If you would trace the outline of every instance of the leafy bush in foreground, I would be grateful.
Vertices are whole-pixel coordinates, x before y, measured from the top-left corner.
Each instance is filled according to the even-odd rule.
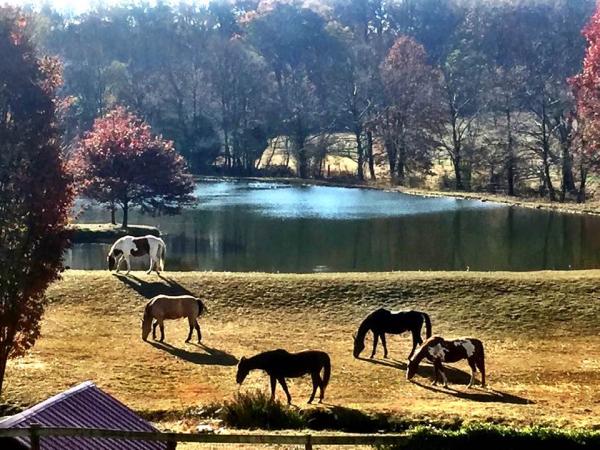
[[[564,431],[557,429],[538,427],[527,427],[519,429],[504,426],[476,424],[477,425],[467,425],[456,431],[444,430],[421,426],[411,429],[408,433],[409,439],[405,444],[392,446],[382,446],[377,448],[388,450],[392,450],[408,448],[412,450],[464,450],[485,448],[485,450],[545,450],[549,449],[572,450],[600,448],[600,433],[584,431]]]

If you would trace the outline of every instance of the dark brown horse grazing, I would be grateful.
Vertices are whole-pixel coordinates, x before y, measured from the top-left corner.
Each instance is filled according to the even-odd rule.
[[[249,358],[241,357],[237,367],[236,382],[241,385],[248,374],[252,370],[263,370],[270,376],[271,394],[271,402],[275,395],[276,381],[280,383],[287,397],[288,404],[291,404],[291,396],[288,390],[285,378],[297,378],[309,373],[312,379],[313,389],[308,404],[313,401],[318,386],[320,390],[319,404],[324,399],[324,393],[329,381],[331,372],[331,365],[329,355],[321,351],[304,351],[297,353],[290,353],[282,349],[278,349],[261,353]],[[320,376],[323,369],[323,377]]]
[[[424,322],[426,326],[426,336],[428,339],[431,335],[431,321],[427,313],[416,311],[392,312],[383,308],[379,308],[371,313],[362,321],[354,338],[354,347],[353,354],[356,359],[365,348],[364,340],[367,333],[372,330],[374,336],[373,349],[370,357],[373,358],[376,352],[378,340],[381,339],[384,350],[384,359],[388,356],[385,334],[400,334],[408,331],[412,332],[413,346],[408,358],[410,359],[414,352],[416,347],[423,342],[421,338],[421,330]]]
[[[434,385],[437,384],[440,372],[445,386],[447,388],[447,378],[444,372],[442,362],[452,363],[466,358],[471,369],[471,377],[468,387],[472,386],[475,380],[475,373],[478,368],[481,373],[481,385],[485,388],[485,368],[484,347],[480,340],[473,338],[465,338],[449,341],[438,336],[434,336],[425,341],[411,360],[408,365],[406,374],[408,381],[414,376],[421,360],[425,358],[432,362],[434,366]]]

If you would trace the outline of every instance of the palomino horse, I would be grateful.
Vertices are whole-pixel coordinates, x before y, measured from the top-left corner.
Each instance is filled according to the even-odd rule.
[[[153,266],[157,273],[164,270],[164,263],[166,251],[166,246],[163,240],[153,235],[149,235],[142,237],[135,237],[128,235],[118,239],[112,246],[107,257],[108,267],[111,271],[116,268],[117,274],[120,269],[120,263],[124,260],[127,266],[127,274],[131,271],[130,256],[138,257],[148,254],[150,258],[150,266],[147,272],[148,274],[153,270]]]
[[[414,352],[416,347],[423,342],[421,338],[421,330],[424,322],[426,326],[426,336],[428,339],[431,335],[431,322],[428,314],[417,311],[393,312],[383,308],[379,308],[371,313],[363,320],[354,336],[354,347],[353,354],[356,359],[365,348],[364,340],[367,333],[372,330],[374,336],[373,349],[370,357],[373,358],[376,352],[378,340],[381,339],[384,350],[384,359],[388,356],[385,334],[400,334],[407,331],[412,332],[413,346],[408,358],[410,359]]]
[[[414,376],[422,359],[426,358],[433,363],[434,369],[434,380],[433,385],[437,384],[440,372],[442,376],[444,387],[447,387],[447,378],[444,372],[442,362],[452,363],[466,358],[471,369],[471,377],[468,387],[472,386],[475,380],[475,373],[478,368],[481,373],[481,385],[485,388],[485,371],[484,348],[480,340],[473,338],[465,338],[449,341],[438,336],[434,336],[425,341],[408,364],[406,376],[409,381]]]
[[[275,396],[276,381],[280,383],[287,397],[288,404],[291,404],[291,396],[288,390],[285,378],[296,378],[307,374],[311,375],[313,387],[312,393],[308,401],[309,405],[313,401],[318,387],[320,388],[319,404],[324,399],[324,393],[329,381],[331,372],[331,365],[329,355],[321,351],[304,351],[297,353],[290,353],[282,349],[278,349],[261,353],[249,358],[241,357],[237,367],[236,382],[241,385],[250,371],[257,369],[265,371],[270,377],[271,391],[271,402]],[[321,378],[321,370],[323,370],[323,375]]]
[[[147,304],[145,308],[142,323],[142,339],[146,341],[152,327],[152,337],[156,341],[156,327],[159,326],[161,334],[160,342],[164,341],[164,326],[163,321],[187,317],[189,324],[189,333],[186,342],[190,342],[194,328],[197,332],[198,342],[201,342],[201,331],[197,319],[206,309],[205,306],[201,300],[190,295],[173,296],[159,295],[151,299]],[[154,318],[156,321],[152,324]]]

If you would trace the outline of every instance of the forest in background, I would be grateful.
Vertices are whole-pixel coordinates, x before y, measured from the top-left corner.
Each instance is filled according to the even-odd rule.
[[[273,1],[242,0],[194,6],[142,5],[102,8],[77,17],[62,15],[46,6],[33,14],[30,26],[37,43],[47,53],[60,57],[64,68],[62,95],[70,99],[62,117],[67,152],[90,127],[95,119],[120,104],[147,120],[154,130],[173,141],[196,174],[263,175],[291,174],[283,167],[257,168],[257,162],[272,139],[282,136],[296,163],[294,176],[323,178],[325,156],[338,150],[331,138],[344,132],[353,144],[350,153],[357,163],[356,179],[374,179],[378,165],[386,168],[396,184],[415,185],[443,158],[452,166],[444,187],[468,190],[537,194],[556,200],[585,197],[585,185],[590,162],[577,145],[574,95],[568,80],[581,71],[586,45],[581,31],[595,9],[595,0],[373,0]]]

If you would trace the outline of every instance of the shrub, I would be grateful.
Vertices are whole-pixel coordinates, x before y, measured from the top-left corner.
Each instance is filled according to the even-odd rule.
[[[297,429],[304,428],[305,424],[303,417],[298,410],[283,404],[278,401],[271,401],[269,396],[264,393],[259,391],[253,392],[239,393],[234,396],[233,400],[225,402],[220,415],[225,425],[239,428],[254,429],[258,428],[269,429]]]
[[[581,431],[568,431],[539,427],[529,427],[518,429],[504,426],[480,424],[467,425],[456,431],[435,429],[431,427],[419,426],[410,430],[408,434],[409,438],[407,442],[401,445],[393,446],[379,446],[380,449],[392,450],[408,448],[416,450],[464,450],[485,448],[487,450],[545,450],[552,448],[563,450],[574,450],[600,448],[600,433]]]

